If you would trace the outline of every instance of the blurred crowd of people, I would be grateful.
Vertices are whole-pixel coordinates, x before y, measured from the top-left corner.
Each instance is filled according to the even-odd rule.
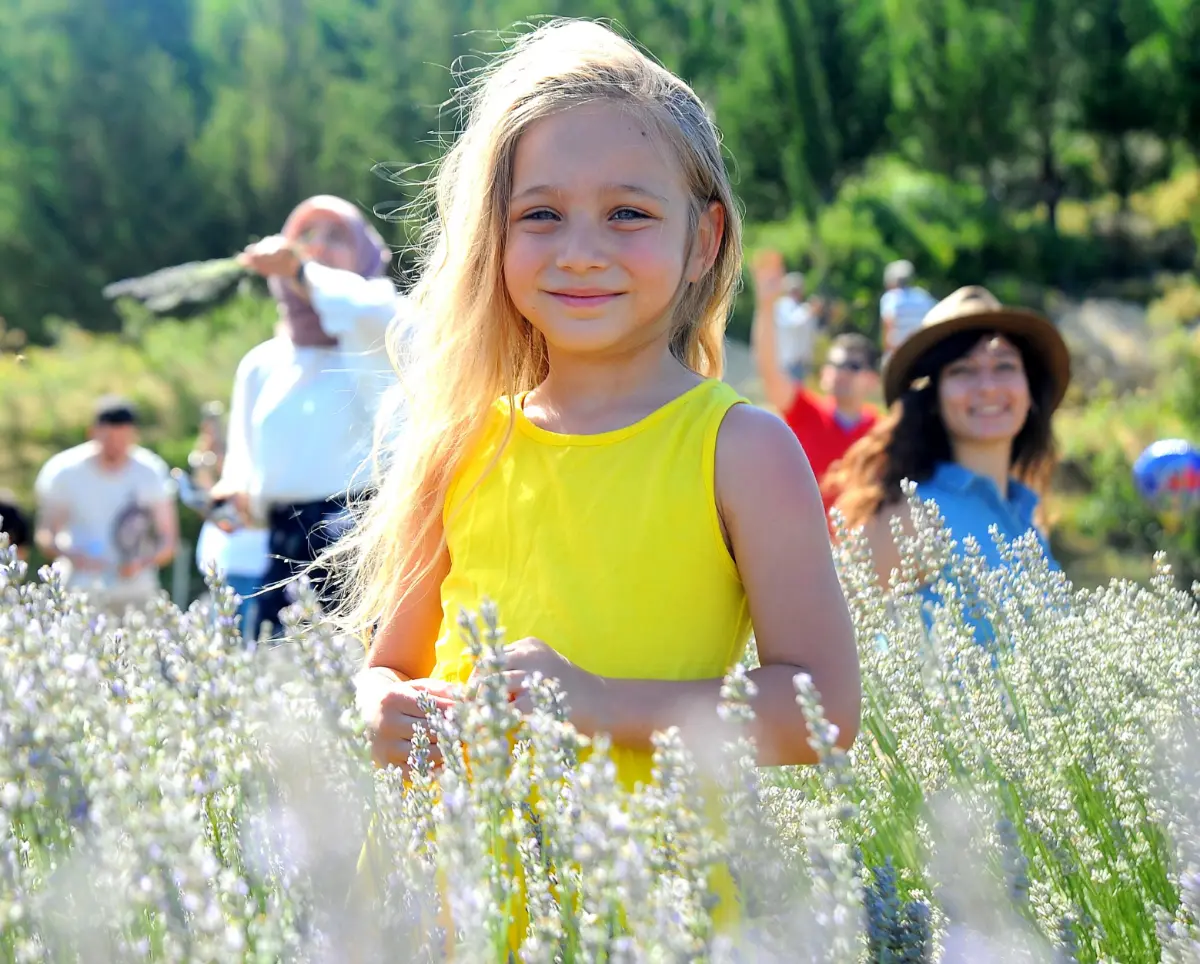
[[[111,611],[144,604],[158,592],[159,572],[178,551],[177,500],[205,516],[195,555],[201,571],[219,571],[242,601],[239,612],[248,636],[280,625],[282,610],[294,596],[294,581],[346,527],[350,503],[371,493],[365,467],[376,438],[380,402],[394,377],[385,339],[404,304],[387,272],[392,253],[354,205],[336,197],[318,196],[299,204],[278,234],[250,246],[241,254],[242,265],[266,278],[280,315],[275,336],[248,352],[237,368],[231,400],[207,404],[187,471],[170,471],[162,459],[138,444],[138,412],[128,399],[105,397],[96,408],[88,442],[50,458],[36,479],[37,526],[12,498],[0,493],[0,523],[22,557],[34,543],[48,560],[59,560],[68,586],[86,592]],[[804,448],[828,510],[838,508],[849,525],[864,527],[884,582],[899,558],[891,534],[894,516],[909,524],[900,482],[911,478],[922,497],[933,497],[957,536],[975,535],[991,561],[1000,562],[987,529],[995,524],[1010,539],[1036,528],[1038,498],[1054,455],[1049,421],[1069,381],[1068,352],[1053,324],[1036,313],[1003,306],[984,288],[963,288],[940,303],[916,283],[912,263],[897,261],[884,270],[878,343],[855,330],[829,331],[829,306],[806,292],[804,275],[786,271],[781,256],[767,251],[754,262],[755,307],[751,346],[766,403],[779,412]],[[318,596],[336,591],[317,577]]]
[[[902,482],[914,482],[919,500],[933,500],[955,539],[975,538],[990,565],[1008,565],[991,535],[993,527],[1008,542],[1034,531],[1051,566],[1057,567],[1040,521],[1039,504],[1050,477],[1055,456],[1051,420],[1071,380],[1069,350],[1054,324],[1036,312],[1003,305],[982,286],[963,287],[940,302],[915,283],[912,263],[903,260],[886,266],[880,309],[880,346],[857,333],[834,334],[819,371],[819,393],[808,385],[820,313],[803,307],[803,277],[784,273],[782,257],[768,252],[755,262],[756,307],[751,348],[768,403],[780,412],[806,451],[828,510],[837,509],[849,528],[864,530],[881,583],[887,586],[901,558],[893,534],[894,519],[910,534],[913,526]],[[886,416],[869,404],[881,389]],[[981,637],[989,634],[985,618],[975,626]],[[936,596],[928,584],[923,592],[932,602]]]
[[[236,372],[230,401],[206,404],[187,472],[170,470],[163,460],[138,443],[139,414],[131,401],[113,395],[99,401],[86,442],[52,457],[38,474],[36,527],[12,498],[0,499],[1,524],[22,557],[34,542],[46,560],[58,563],[68,588],[85,593],[101,608],[115,613],[146,604],[159,593],[159,572],[178,552],[178,501],[205,516],[195,555],[202,571],[217,570],[242,600],[240,614],[246,635],[281,626],[281,612],[295,595],[295,580],[344,529],[349,503],[370,489],[369,464],[381,400],[394,379],[385,340],[400,312],[401,299],[388,273],[392,252],[353,204],[332,196],[316,196],[297,206],[278,234],[249,246],[239,258],[246,268],[266,278],[279,310],[275,335],[246,354]],[[332,589],[317,575],[318,595]]]

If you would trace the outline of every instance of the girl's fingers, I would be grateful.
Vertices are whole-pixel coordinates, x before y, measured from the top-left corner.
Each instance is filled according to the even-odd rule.
[[[375,764],[382,768],[390,765],[400,767],[407,771],[410,767],[410,755],[412,751],[412,742],[408,740],[400,740],[384,741],[376,740],[372,746],[372,758]],[[431,766],[438,767],[443,764],[443,755],[439,748],[435,745],[429,747],[427,751]]]
[[[448,708],[456,703],[459,697],[459,687],[455,684],[439,680],[414,680],[409,683],[414,688],[428,694],[440,708]]]
[[[473,690],[489,679],[498,677],[501,681],[505,690],[511,694],[521,691],[523,682],[529,674],[523,670],[513,669],[489,676],[484,676],[473,672],[467,683],[468,690]]]
[[[406,767],[411,747],[411,742],[407,740],[386,740],[374,739],[371,746],[373,763],[378,767],[382,768],[390,765],[395,766]]]
[[[402,716],[385,717],[380,724],[376,731],[376,739],[387,741],[411,740],[414,732],[414,726],[418,724],[422,725],[428,734],[431,743],[436,741],[436,735],[429,726],[428,722],[424,717]]]
[[[410,757],[412,746],[409,741],[399,741],[382,749],[379,753],[374,755],[376,765],[382,767],[390,765],[400,768],[406,777],[410,774],[412,768]],[[444,758],[440,750],[435,747],[431,747],[427,750],[429,767],[434,770],[440,769],[444,763]]]
[[[522,695],[527,693],[524,687],[524,683],[528,676],[525,671],[517,670],[509,670],[500,674],[504,684],[505,688],[509,695],[509,701],[514,702]]]

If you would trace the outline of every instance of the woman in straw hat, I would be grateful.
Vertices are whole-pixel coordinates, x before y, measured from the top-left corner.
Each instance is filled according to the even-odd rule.
[[[915,483],[920,500],[933,500],[959,545],[968,534],[976,539],[991,566],[1004,562],[988,531],[993,524],[1008,541],[1033,530],[1039,490],[1047,480],[1055,459],[1050,419],[1065,395],[1070,376],[1070,356],[1061,335],[1047,319],[1029,310],[1004,306],[983,287],[964,287],[932,307],[919,328],[896,348],[883,369],[884,394],[891,411],[830,470],[829,483],[842,492],[836,504],[851,528],[863,526],[880,577],[885,587],[900,559],[891,531],[891,520],[899,515],[908,524],[908,506],[900,485],[905,478]],[[1044,535],[1037,534],[1053,565]]]

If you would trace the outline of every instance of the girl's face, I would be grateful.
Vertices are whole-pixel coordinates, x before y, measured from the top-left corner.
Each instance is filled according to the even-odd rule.
[[[683,281],[698,281],[716,257],[723,228],[723,209],[714,203],[705,211],[693,242],[689,224],[689,191],[669,150],[633,112],[610,102],[572,108],[535,122],[521,137],[516,149],[504,263],[505,285],[516,308],[546,339],[551,351],[591,355],[619,355],[668,338],[672,323],[668,311]]]
[[[940,413],[948,435],[953,442],[963,443],[1012,442],[1024,425],[1031,407],[1031,394],[1021,354],[1015,346],[1002,336],[986,336],[966,355],[950,363],[942,370],[939,385]]]
[[[350,230],[343,220],[335,214],[318,208],[309,211],[288,228],[286,238],[300,247],[306,257],[328,267],[351,271],[356,268],[356,251],[354,239]]]

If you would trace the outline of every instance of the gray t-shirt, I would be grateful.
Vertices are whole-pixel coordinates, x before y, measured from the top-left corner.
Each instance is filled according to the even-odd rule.
[[[102,571],[73,572],[67,564],[67,585],[71,588],[120,600],[150,598],[158,589],[157,573],[149,569],[143,570],[130,579],[120,579],[117,570],[123,564],[155,552],[159,543],[153,520],[153,507],[173,498],[174,484],[167,465],[158,455],[135,445],[125,466],[116,471],[104,470],[99,463],[97,443],[89,442],[55,455],[43,467],[34,486],[40,508],[45,513],[60,513],[66,520],[61,549],[73,550],[104,561]]]

